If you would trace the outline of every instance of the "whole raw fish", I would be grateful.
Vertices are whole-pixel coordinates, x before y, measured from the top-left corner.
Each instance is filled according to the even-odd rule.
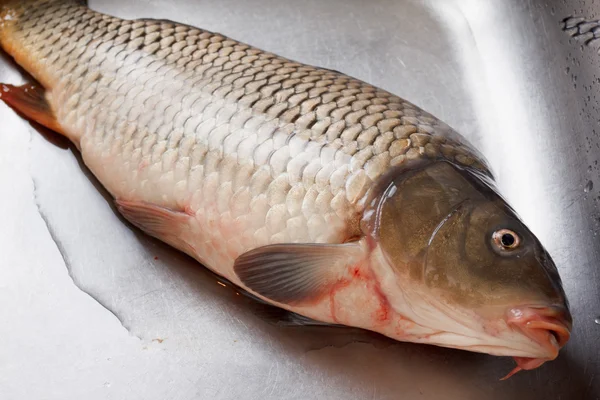
[[[409,102],[341,73],[300,64],[211,32],[178,23],[151,19],[125,20],[92,11],[80,0],[0,0],[0,46],[40,83],[19,88],[5,84],[0,91],[2,100],[26,116],[68,137],[80,150],[86,165],[114,197],[119,211],[135,226],[196,258],[199,262],[260,299],[310,320],[365,328],[396,339],[514,357],[519,369],[532,369],[556,357],[569,338],[572,322],[559,274],[548,253],[497,192],[485,160],[451,128]]]

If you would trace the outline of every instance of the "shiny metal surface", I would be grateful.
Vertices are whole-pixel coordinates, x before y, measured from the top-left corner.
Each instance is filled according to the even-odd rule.
[[[0,399],[196,399],[201,398],[322,399],[600,399],[600,306],[600,166],[600,56],[589,32],[600,12],[600,6],[592,1],[451,0],[295,1],[256,0],[188,1],[146,0],[142,1],[90,0],[91,8],[127,18],[150,17],[176,20],[216,31],[299,61],[339,70],[403,96],[449,123],[481,149],[491,163],[503,193],[552,254],[561,272],[575,321],[572,339],[557,360],[501,383],[499,379],[513,367],[511,360],[427,346],[399,343],[355,331],[324,329],[285,329],[268,325],[254,314],[256,308],[219,283],[188,258],[130,228],[117,216],[104,192],[86,170],[75,151],[53,135],[42,135],[0,103],[0,207],[2,214],[0,233],[0,390]],[[19,83],[26,79],[5,56],[0,61],[0,82]]]

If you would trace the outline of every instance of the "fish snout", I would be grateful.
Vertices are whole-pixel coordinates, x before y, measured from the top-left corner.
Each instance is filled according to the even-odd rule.
[[[557,357],[559,351],[569,340],[572,327],[572,318],[570,313],[567,308],[561,305],[553,305],[551,306],[532,306],[517,308],[513,308],[509,310],[507,321],[508,325],[519,330],[532,340],[539,344],[547,355],[547,359],[553,359]]]

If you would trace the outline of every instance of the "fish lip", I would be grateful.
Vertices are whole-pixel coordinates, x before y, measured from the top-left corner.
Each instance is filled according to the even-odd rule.
[[[550,360],[555,359],[558,355],[559,350],[564,347],[570,338],[572,326],[572,318],[567,308],[561,305],[533,305],[512,308],[508,311],[508,315],[506,321],[509,326],[520,331],[542,348],[546,354],[545,360]]]
[[[506,321],[509,326],[520,331],[526,336],[538,344],[545,354],[543,357],[512,357],[518,365],[501,380],[505,380],[522,370],[531,370],[537,368],[546,362],[555,359],[558,355],[559,351],[568,341],[570,337],[572,325],[572,318],[567,307],[562,305],[532,305],[512,308],[508,310]]]

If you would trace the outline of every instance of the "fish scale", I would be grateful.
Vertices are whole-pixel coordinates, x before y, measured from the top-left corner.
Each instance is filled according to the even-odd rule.
[[[29,118],[68,137],[77,145],[87,166],[115,198],[117,208],[133,225],[187,253],[256,298],[303,316],[286,315],[288,322],[313,320],[370,329],[396,339],[515,357],[518,366],[508,376],[522,369],[532,369],[555,357],[570,337],[572,321],[558,272],[548,253],[498,193],[483,157],[446,124],[399,97],[336,71],[300,64],[214,33],[169,21],[143,19],[125,20],[96,13],[77,0],[0,0],[0,45],[41,83],[21,86],[3,85],[0,98]]]
[[[125,20],[100,14],[78,4],[40,1],[37,7],[13,8],[18,22],[10,25],[12,37],[3,39],[3,46],[23,48],[34,56],[35,76],[48,90],[48,100],[65,132],[80,146],[86,164],[115,197],[139,200],[169,208],[192,210],[200,227],[212,227],[197,244],[196,253],[208,265],[224,265],[227,278],[235,280],[228,268],[242,251],[269,244],[288,242],[341,242],[357,233],[356,216],[361,214],[366,193],[376,180],[390,168],[411,159],[436,154],[439,149],[470,165],[480,162],[467,156],[468,150],[449,127],[413,105],[389,93],[335,71],[303,65],[216,34],[169,21],[151,20]],[[226,232],[233,226],[243,229],[244,240],[227,239]]]

